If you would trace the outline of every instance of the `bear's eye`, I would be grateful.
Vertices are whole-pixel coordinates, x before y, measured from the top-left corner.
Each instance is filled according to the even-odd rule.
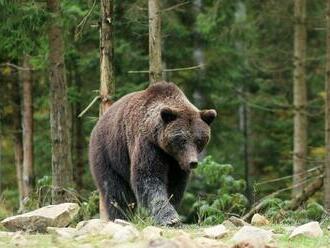
[[[184,137],[179,136],[175,136],[173,139],[173,143],[179,147],[181,147],[181,148],[185,146],[187,142],[186,139],[182,138]]]

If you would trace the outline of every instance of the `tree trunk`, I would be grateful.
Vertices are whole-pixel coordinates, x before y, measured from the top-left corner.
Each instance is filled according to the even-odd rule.
[[[100,109],[100,116],[110,107],[111,103],[110,96],[114,93],[114,89],[115,83],[114,83],[113,60],[113,0],[101,0],[101,19],[100,42],[100,96],[101,100]]]
[[[32,79],[31,70],[23,70],[21,73],[23,88],[23,114],[22,112],[23,118],[23,151],[24,149],[23,158],[23,168],[24,198],[29,196],[33,189],[34,180],[33,165],[33,110],[32,87]],[[23,59],[23,68],[29,68],[31,67],[29,63],[29,57],[25,55]]]
[[[13,107],[14,105],[13,114],[13,132],[14,136],[13,138],[14,142],[15,158],[15,162],[17,182],[18,187],[19,199],[19,209],[22,210],[24,209],[24,195],[23,174],[22,176],[23,170],[23,145],[22,140],[21,117],[21,106],[20,93],[19,95],[20,90],[18,78],[16,76],[12,76],[14,77],[12,84],[13,86],[12,91]]]
[[[162,73],[161,50],[161,23],[160,4],[159,0],[148,0],[149,23],[149,80],[150,84],[157,82],[162,80]]]
[[[326,39],[326,79],[325,86],[326,96],[325,109],[326,107],[325,114],[326,114],[325,119],[325,135],[326,157],[325,166],[324,173],[325,171],[324,186],[324,204],[325,208],[329,213],[330,211],[330,0],[327,0],[326,3],[327,12],[326,15],[326,28],[327,32]]]
[[[73,135],[74,133],[73,142],[74,142],[73,147],[74,155],[75,153],[74,160],[74,169],[75,167],[74,179],[77,190],[80,191],[84,186],[83,181],[84,167],[84,163],[82,153],[83,155],[85,143],[83,133],[83,118],[78,118],[79,113],[82,111],[81,102],[81,92],[82,84],[80,76],[77,68],[77,64],[75,62],[74,67],[74,78],[73,82],[74,82],[77,89],[77,93],[79,98],[74,102],[73,107],[73,118],[72,116],[73,122]]]
[[[48,9],[51,15],[51,22],[48,29],[49,49],[49,60],[50,66],[49,70],[50,92],[50,119],[52,148],[52,199],[54,203],[58,203],[68,201],[71,197],[67,190],[68,188],[72,187],[73,183],[71,153],[71,149],[69,139],[68,112],[67,85],[65,73],[64,52],[63,30],[60,24],[61,22],[60,0],[48,0],[47,3]]]
[[[114,92],[115,88],[113,66],[113,0],[101,0],[101,18],[100,41],[100,95],[101,101],[99,115],[101,116],[111,105],[111,101],[110,97]],[[104,200],[99,193],[99,204],[100,218],[106,220],[108,219],[107,206],[106,208]]]
[[[307,100],[307,94],[305,78],[305,64],[306,42],[306,26],[305,22],[306,16],[305,12],[306,7],[305,0],[294,0],[294,15],[295,19],[294,34],[294,68],[293,87],[294,95],[293,93],[294,103],[294,136],[293,167],[293,184],[296,185],[302,182],[304,178],[306,156],[307,150],[307,118],[306,114]],[[292,196],[294,197],[303,191],[304,185],[302,185],[293,189]]]

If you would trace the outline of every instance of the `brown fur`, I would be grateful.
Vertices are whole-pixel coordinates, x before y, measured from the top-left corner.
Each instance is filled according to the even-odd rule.
[[[146,90],[129,94],[123,97],[112,105],[108,111],[101,117],[92,132],[90,141],[89,152],[90,167],[98,189],[102,195],[108,209],[109,219],[124,218],[129,204],[137,202],[141,206],[150,210],[157,223],[167,225],[177,223],[179,219],[175,209],[181,201],[191,169],[197,165],[197,156],[208,142],[210,135],[209,125],[216,116],[216,112],[212,110],[199,111],[195,106],[191,104],[180,89],[173,83],[160,82],[149,87]]]

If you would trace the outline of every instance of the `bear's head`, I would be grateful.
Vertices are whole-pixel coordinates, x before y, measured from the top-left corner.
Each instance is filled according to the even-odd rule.
[[[160,118],[162,122],[162,126],[158,141],[160,148],[175,159],[183,170],[188,171],[197,167],[198,163],[198,156],[203,150],[210,138],[210,126],[217,114],[215,110],[189,111],[180,110],[169,107],[163,107],[160,112]]]

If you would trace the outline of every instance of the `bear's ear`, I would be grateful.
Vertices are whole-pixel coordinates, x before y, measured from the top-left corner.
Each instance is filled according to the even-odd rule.
[[[168,123],[175,120],[177,118],[178,114],[176,111],[168,107],[163,107],[165,108],[162,108],[160,113],[162,120],[166,123]]]
[[[211,110],[205,110],[201,111],[200,116],[201,114],[201,119],[209,125],[211,124],[217,115],[217,112],[213,109],[209,109]]]

